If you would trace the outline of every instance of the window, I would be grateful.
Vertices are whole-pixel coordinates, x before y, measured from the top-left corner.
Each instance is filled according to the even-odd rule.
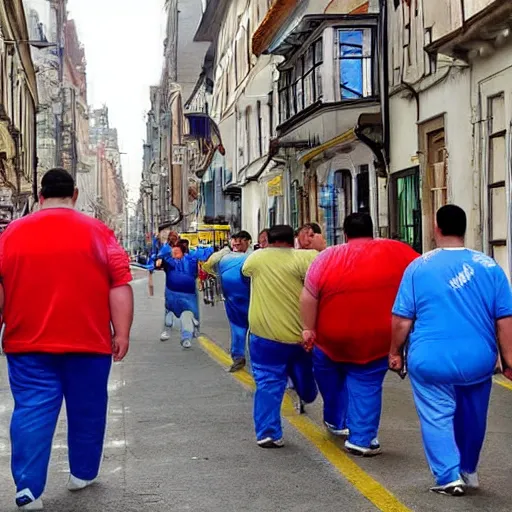
[[[392,237],[410,245],[415,251],[422,253],[421,211],[420,194],[419,167],[416,167],[392,176],[392,205],[393,211],[391,219],[392,225]]]
[[[246,108],[245,115],[245,130],[246,136],[245,134],[246,140],[245,138],[246,143],[244,148],[246,152],[246,156],[245,161],[248,166],[251,162],[251,153],[252,153],[251,149],[252,144],[251,131],[251,126],[252,110],[250,106]]]
[[[340,76],[340,95],[342,100],[347,99],[358,99],[374,96],[372,64],[372,58],[373,34],[371,29],[338,29],[338,53]]]
[[[352,198],[352,176],[350,170],[340,170],[331,174],[327,186],[322,187],[322,194],[320,205],[324,210],[324,217],[326,225],[326,237],[328,245],[333,245],[343,243],[343,224],[346,217],[353,211]]]
[[[283,71],[279,83],[280,107],[280,122],[283,122],[294,115],[300,112],[314,103],[322,99],[323,95],[322,70],[323,60],[323,40],[320,39],[315,42],[307,49],[306,53],[298,58],[293,68]]]
[[[360,171],[357,177],[357,211],[360,213],[365,213],[370,214],[370,203],[369,172],[369,168],[366,164],[360,166]]]
[[[507,241],[507,232],[508,228],[506,186],[506,127],[504,93],[489,99],[489,108],[488,167],[488,193],[489,215],[489,251],[491,255],[508,274],[509,268]]]
[[[273,135],[274,127],[274,93],[271,91],[268,96],[268,105],[269,109],[268,113],[269,117],[269,139],[272,139]]]
[[[290,117],[290,112],[288,90],[290,83],[291,71],[286,71],[281,74],[279,81],[279,117],[281,122],[283,122]]]
[[[294,181],[291,186],[290,206],[291,214],[291,224],[294,229],[298,229],[300,224],[300,192],[298,182]]]
[[[263,154],[263,138],[262,123],[262,119],[261,102],[257,100],[257,124],[258,146],[258,157],[261,157]]]

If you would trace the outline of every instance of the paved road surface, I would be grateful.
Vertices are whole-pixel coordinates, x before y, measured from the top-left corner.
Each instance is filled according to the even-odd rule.
[[[54,452],[45,499],[46,510],[53,512],[228,511],[272,512],[277,511],[295,512],[384,511],[388,512],[425,511],[509,511],[512,482],[512,391],[496,384],[493,398],[488,437],[481,468],[482,493],[461,499],[441,497],[427,492],[431,479],[422,454],[417,421],[408,384],[391,375],[386,381],[385,408],[380,438],[385,452],[381,457],[365,460],[349,458],[321,428],[321,403],[309,407],[307,417],[300,417],[288,410],[289,421],[285,426],[286,449],[280,450],[262,450],[255,445],[251,416],[251,392],[241,381],[226,373],[218,361],[219,354],[213,359],[197,345],[189,352],[181,350],[176,336],[166,344],[158,342],[162,313],[162,280],[160,275],[156,281],[157,297],[148,299],[145,281],[134,282],[138,310],[130,355],[124,363],[116,365],[112,373],[109,430],[100,482],[82,493],[71,495],[64,489],[67,477],[65,418],[60,422],[54,443]],[[12,404],[7,384],[5,361],[2,357],[0,366],[0,511],[12,511],[13,489],[9,471],[8,423]],[[202,329],[206,336],[227,350],[229,333],[221,306],[204,309]],[[211,343],[204,341],[207,350],[215,353]],[[242,375],[246,385],[250,378]]]

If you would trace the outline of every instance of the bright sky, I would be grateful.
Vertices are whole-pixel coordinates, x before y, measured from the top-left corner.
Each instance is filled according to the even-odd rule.
[[[123,175],[132,200],[138,196],[138,190],[142,168],[142,145],[145,138],[145,115],[150,108],[149,95],[149,87],[159,82],[163,58],[163,44],[165,28],[164,0],[79,0],[68,0],[69,18],[75,20],[80,39],[85,48],[87,63],[88,85],[88,103],[96,108],[104,104],[108,106],[111,126],[118,129],[120,150],[128,154],[122,155]]]

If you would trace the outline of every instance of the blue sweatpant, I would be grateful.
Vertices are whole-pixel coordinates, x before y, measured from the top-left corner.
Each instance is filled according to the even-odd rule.
[[[313,353],[314,374],[324,402],[324,421],[338,429],[348,428],[350,431],[349,440],[352,444],[369,449],[372,441],[377,437],[381,414],[383,382],[388,368],[387,357],[364,365],[334,362],[316,346]]]
[[[313,373],[311,354],[307,353],[300,344],[289,344],[270,340],[251,334],[250,341],[250,353],[253,376],[256,384],[256,390],[254,398],[254,419],[257,441],[268,438],[279,440],[283,436],[281,420],[281,407],[289,376],[292,380],[296,391],[302,400],[307,403],[313,402],[316,398],[318,392]]]
[[[241,358],[245,358],[246,346],[248,330],[246,327],[242,327],[230,322],[231,338],[231,356],[233,360]]]
[[[12,471],[17,491],[30,490],[35,499],[41,497],[45,488],[53,438],[62,404],[65,399],[67,416],[70,473],[78,479],[93,480],[98,476],[102,455],[105,435],[108,401],[107,385],[112,361],[111,356],[70,354],[63,355],[41,354],[24,354],[20,355],[8,355],[9,380],[14,401],[14,410],[11,423]]]
[[[476,471],[485,436],[492,383],[491,377],[480,384],[465,386],[444,385],[422,382],[410,374],[415,403],[420,420],[422,436],[427,460],[438,485],[444,485],[459,479],[461,472],[472,473]]]

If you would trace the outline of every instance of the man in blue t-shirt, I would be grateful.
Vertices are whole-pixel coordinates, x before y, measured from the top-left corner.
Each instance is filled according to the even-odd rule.
[[[478,488],[477,466],[484,439],[493,376],[498,356],[498,338],[502,356],[508,366],[512,366],[512,292],[506,275],[494,260],[479,252],[466,249],[464,243],[467,222],[464,210],[454,205],[446,205],[438,211],[435,232],[437,249],[415,260],[405,272],[393,309],[393,324],[392,345],[389,358],[390,368],[395,371],[403,368],[402,349],[409,336],[407,361],[427,459],[437,482],[431,491],[454,496],[464,495],[466,488]]]

